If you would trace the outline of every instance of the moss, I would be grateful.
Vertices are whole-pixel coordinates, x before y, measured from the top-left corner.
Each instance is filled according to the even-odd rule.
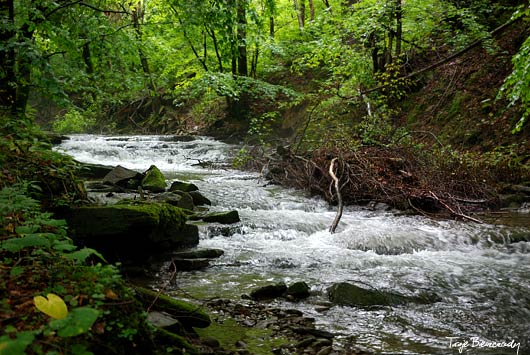
[[[239,325],[233,318],[228,318],[220,322],[214,322],[209,328],[196,330],[200,337],[212,337],[218,340],[223,348],[230,350],[237,350],[235,344],[240,341],[246,344],[246,350],[252,354],[261,355],[269,355],[274,354],[273,350],[285,344],[289,343],[288,339],[282,337],[274,336],[270,329],[250,328]]]
[[[194,355],[199,354],[198,350],[193,346],[183,337],[179,335],[160,328],[156,329],[155,338],[156,344],[160,347],[166,346],[166,351],[170,349],[169,353],[176,354],[189,354]]]
[[[153,192],[164,192],[166,188],[165,178],[161,171],[154,165],[153,165],[145,172],[145,176],[141,182],[141,186],[146,190]]]
[[[140,287],[135,287],[138,296],[146,305],[150,306],[152,305],[151,309],[169,313],[182,323],[184,326],[201,328],[208,327],[211,323],[209,315],[199,306],[180,300],[175,299],[163,294],[159,294],[156,292]]]
[[[101,251],[109,260],[134,260],[140,262],[147,260],[147,255],[151,252],[162,252],[172,248],[180,248],[197,245],[198,241],[198,229],[186,224],[187,218],[182,209],[165,203],[137,202],[123,201],[115,205],[105,206],[95,206],[74,208],[68,218],[68,223],[77,242]]]

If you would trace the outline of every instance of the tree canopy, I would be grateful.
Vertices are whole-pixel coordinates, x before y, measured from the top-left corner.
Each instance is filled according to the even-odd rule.
[[[362,100],[380,108],[390,107],[393,100],[400,100],[410,84],[410,75],[425,68],[428,58],[443,59],[479,41],[489,51],[497,50],[491,34],[495,28],[510,20],[525,24],[530,17],[526,2],[473,0],[469,1],[449,0],[384,0],[209,0],[205,1],[157,0],[126,2],[114,0],[5,0],[0,5],[2,21],[0,51],[1,62],[0,85],[2,109],[18,116],[53,107],[53,117],[85,117],[88,121],[112,116],[132,102],[150,102],[150,115],[159,120],[163,113],[163,105],[169,103],[175,108],[197,98],[206,106],[222,98],[229,116],[249,121],[255,116],[251,107],[254,98],[274,99],[283,94],[293,103],[315,95],[323,105],[338,101]],[[515,132],[523,127],[530,111],[528,58],[530,45],[528,38],[513,57],[513,68],[498,96],[508,98],[509,104],[521,107],[522,116],[514,128]],[[314,77],[315,85],[301,89],[296,77]]]

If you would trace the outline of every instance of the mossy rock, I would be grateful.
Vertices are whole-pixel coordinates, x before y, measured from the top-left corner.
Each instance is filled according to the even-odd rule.
[[[194,346],[190,344],[188,340],[184,337],[180,335],[173,333],[162,328],[156,328],[154,340],[158,347],[163,348],[170,348],[172,354],[183,354],[198,355],[201,353]]]
[[[146,260],[149,252],[164,252],[171,248],[176,249],[198,245],[198,227],[186,224],[187,219],[182,209],[165,203],[135,202],[122,201],[115,205],[72,208],[70,215],[67,220],[75,240],[84,245],[100,250],[103,254],[112,259],[116,257],[141,261],[142,259]]]
[[[154,291],[141,287],[134,287],[135,290],[139,299],[145,304],[149,306],[154,310],[167,313],[179,321],[184,326],[188,328],[194,327],[199,328],[206,328],[212,323],[209,315],[203,311],[201,307],[184,301],[172,298],[164,294],[160,294]]]
[[[169,191],[179,191],[186,192],[199,191],[198,187],[194,184],[181,181],[174,181],[171,185],[169,189]]]
[[[141,187],[145,190],[157,193],[160,192],[164,192],[166,189],[166,182],[165,177],[159,169],[155,165],[151,165],[149,169],[144,173],[145,176],[141,182]]]

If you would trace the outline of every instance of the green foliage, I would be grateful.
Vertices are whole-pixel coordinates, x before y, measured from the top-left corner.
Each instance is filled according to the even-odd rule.
[[[75,109],[72,109],[65,114],[60,118],[54,121],[53,126],[54,131],[61,134],[84,133],[90,132],[94,128],[96,124],[96,119]]]
[[[0,354],[13,354],[22,353],[30,347],[35,354],[44,354],[56,348],[62,348],[66,353],[77,354],[102,353],[99,344],[111,344],[118,353],[126,353],[132,351],[131,342],[137,341],[137,337],[146,332],[145,315],[134,300],[132,291],[125,286],[116,266],[98,263],[102,258],[100,254],[89,248],[78,249],[67,235],[66,224],[62,221],[52,219],[51,214],[42,212],[37,202],[28,196],[28,183],[23,183],[0,189],[0,258],[4,261],[0,273],[8,288],[17,292],[0,291],[2,298],[9,300],[9,306],[3,310],[3,314],[24,321],[16,322],[16,327],[0,338]],[[50,319],[37,312],[31,307],[20,305],[29,296],[51,293],[57,294],[56,298],[64,300],[69,307],[66,317],[62,319]],[[48,300],[42,299],[45,305]],[[117,324],[123,325],[116,329]]]
[[[519,104],[521,105],[522,114],[520,118],[513,128],[513,134],[521,131],[530,114],[530,37],[528,37],[522,45],[517,54],[513,57],[512,61],[514,66],[512,73],[507,77],[499,93],[499,97],[506,97],[509,101],[509,106],[513,106]],[[526,12],[518,12],[513,16],[518,17],[525,16],[526,19],[530,19],[530,10],[526,10]]]

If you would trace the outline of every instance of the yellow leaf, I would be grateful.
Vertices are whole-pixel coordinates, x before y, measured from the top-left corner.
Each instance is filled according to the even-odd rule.
[[[68,314],[68,310],[66,305],[62,298],[54,294],[49,293],[46,298],[39,296],[34,296],[34,303],[37,309],[51,317],[55,319],[64,319]]]

